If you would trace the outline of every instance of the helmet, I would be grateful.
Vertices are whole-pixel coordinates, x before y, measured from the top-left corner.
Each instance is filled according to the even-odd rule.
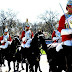
[[[68,0],[66,8],[66,10],[68,5],[72,5],[72,0]]]
[[[8,28],[7,27],[4,31],[4,32],[8,32]]]
[[[31,26],[27,23],[26,22],[25,27],[29,27]]]
[[[25,27],[28,27],[29,29],[30,26],[28,21],[28,17],[26,20]]]

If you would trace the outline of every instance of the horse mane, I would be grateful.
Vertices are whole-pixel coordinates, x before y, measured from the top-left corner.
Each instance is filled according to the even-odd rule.
[[[34,36],[33,40],[32,38],[31,47],[32,49],[37,51],[37,48],[39,50],[41,44],[42,46],[42,47],[46,52],[47,50],[47,46],[45,42],[44,36],[42,32],[37,32]],[[40,40],[40,41],[39,42],[39,40]]]
[[[32,45],[30,47],[34,49],[37,48],[38,48],[38,42],[37,33],[32,40],[33,41],[29,44]]]
[[[37,32],[34,36],[34,38],[33,38],[31,43],[30,44],[31,46],[30,47],[33,53],[34,52],[39,52],[39,48],[40,44],[38,40],[38,34]]]
[[[42,45],[42,49],[45,50],[46,54],[47,52],[47,46],[44,38],[42,37],[40,37],[41,43]]]
[[[20,40],[17,36],[15,36],[12,41],[12,44],[16,45],[16,44],[21,45]],[[15,44],[14,43],[15,40]]]

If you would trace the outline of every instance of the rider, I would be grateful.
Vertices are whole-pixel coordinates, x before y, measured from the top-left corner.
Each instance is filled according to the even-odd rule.
[[[5,28],[4,33],[0,38],[0,45],[1,43],[0,48],[4,48],[4,49],[8,47],[9,43],[10,45],[12,40],[11,37],[8,32],[8,28]]]
[[[52,34],[52,38],[54,42],[59,42],[57,43],[61,42],[61,35],[59,31],[58,32],[58,28],[59,24],[54,25],[56,26],[56,30],[54,30]]]
[[[30,47],[30,43],[31,43],[33,37],[34,37],[33,33],[30,29],[30,26],[28,22],[28,20],[27,18],[25,25],[25,29],[22,33],[21,38],[23,43],[21,45],[24,49],[25,47],[28,48]]]
[[[62,44],[60,45],[63,45],[63,44],[68,46],[72,46],[72,36],[71,38],[72,30],[72,1],[70,0],[68,0],[66,7],[67,13],[66,13],[63,15],[61,17],[59,21],[59,25],[58,30],[61,34],[62,38]],[[62,46],[59,47],[61,48],[57,47],[56,50],[56,51],[60,51],[58,50],[62,49]]]

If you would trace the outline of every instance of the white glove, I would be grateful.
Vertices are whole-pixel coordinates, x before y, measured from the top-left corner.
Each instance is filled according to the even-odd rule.
[[[22,39],[23,42],[27,40],[26,36],[25,38],[24,36]]]
[[[5,39],[1,40],[1,44],[2,43],[6,42],[3,40]]]
[[[19,52],[21,49],[21,47],[19,47]]]
[[[56,48],[57,53],[58,52],[62,49],[63,49],[62,44],[63,46],[63,42],[59,44],[58,44]]]
[[[7,41],[10,46],[12,42],[13,41]]]

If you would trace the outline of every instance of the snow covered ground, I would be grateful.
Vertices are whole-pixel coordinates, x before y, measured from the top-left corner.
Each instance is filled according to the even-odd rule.
[[[40,68],[41,68],[42,72],[49,72],[49,64],[48,65],[47,58],[46,58],[46,55],[41,55],[41,60],[40,60]],[[5,72],[8,71],[8,65],[7,65],[7,61],[5,60],[5,64],[6,66],[5,67],[3,66],[0,68],[0,70],[2,70],[2,72]],[[10,72],[15,72],[13,71],[13,62],[11,62],[11,71]],[[26,64],[25,63],[23,64],[24,68],[26,68]],[[21,70],[21,64],[19,65],[19,70]],[[26,69],[21,71],[21,72],[26,72]],[[38,72],[39,72],[39,69],[38,69]],[[64,72],[63,70],[62,72]],[[0,71],[1,72],[1,71]]]

